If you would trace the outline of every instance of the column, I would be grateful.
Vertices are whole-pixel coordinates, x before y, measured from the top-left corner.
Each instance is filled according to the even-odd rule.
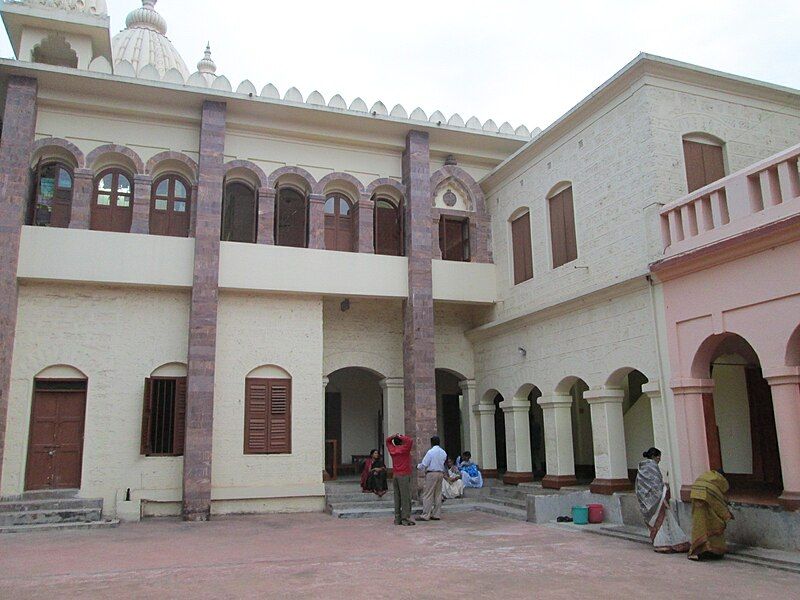
[[[800,367],[780,367],[772,369],[764,369],[764,375],[770,385],[775,417],[784,488],[779,500],[782,506],[789,510],[800,510]]]
[[[374,201],[366,194],[360,198],[355,207],[355,227],[354,231],[355,235],[355,245],[358,252],[365,253],[374,253]]]
[[[381,380],[380,384],[382,391],[383,405],[383,421],[384,437],[388,437],[396,433],[405,434],[404,389],[404,382],[403,378],[389,378]],[[380,452],[385,456],[386,467],[391,469],[393,465],[391,456],[386,449],[384,445]]]
[[[660,466],[668,480],[672,480],[671,465],[671,444],[669,440],[666,411],[659,382],[646,383],[642,388],[642,393],[649,399],[650,403],[655,447],[662,451],[662,459]]]
[[[462,420],[462,451],[469,450],[477,462],[481,462],[481,432],[480,419],[478,414],[472,410],[472,406],[476,399],[476,386],[477,384],[475,380],[463,380],[459,382],[459,386],[462,392],[460,412]]]
[[[198,182],[193,283],[189,325],[187,399],[186,429],[183,482],[183,519],[194,521],[204,521],[210,519],[213,418],[219,263],[221,214],[221,200],[223,192],[223,161],[226,121],[226,103],[205,101],[202,110],[198,172]]]
[[[93,200],[94,182],[93,172],[88,169],[75,169],[74,173],[73,194],[71,208],[71,215],[69,228],[86,230],[90,228],[91,213],[91,205]]]
[[[526,398],[522,399],[512,398],[499,404],[504,414],[506,433],[507,463],[508,469],[502,480],[507,484],[516,484],[533,481],[532,463],[530,441],[530,423],[529,419],[530,401]]]
[[[547,474],[542,481],[542,487],[550,489],[558,489],[576,484],[572,430],[572,421],[571,408],[573,399],[570,394],[561,395],[543,396],[536,401],[543,408]]]
[[[583,397],[590,406],[596,477],[590,487],[591,492],[609,495],[615,492],[631,489],[632,485],[628,476],[624,426],[622,406],[624,399],[624,391],[620,389],[602,389],[585,392]]]
[[[8,79],[3,120],[3,130],[0,142],[0,255],[2,259],[0,263],[0,478],[2,473],[13,350],[17,315],[18,295],[17,272],[20,238],[28,203],[30,182],[29,163],[32,154],[37,113],[37,80],[29,78],[12,76]]]
[[[325,196],[320,194],[310,194],[309,199],[309,218],[308,241],[308,248],[315,249],[325,249],[325,227],[324,214]]]
[[[327,460],[326,462],[327,453],[326,418],[326,389],[329,382],[329,377],[323,377],[322,381],[321,426],[322,454],[322,475],[323,481],[327,481],[333,478],[334,474],[327,471]],[[337,464],[336,455],[333,458],[335,464]]]
[[[405,231],[408,262],[408,297],[403,304],[404,326],[403,359],[404,363],[404,397],[406,434],[414,439],[415,449],[411,460],[418,461],[429,446],[429,440],[437,431],[437,408],[434,371],[435,367],[434,324],[432,282],[431,233],[430,155],[428,133],[411,130],[407,135],[402,164],[403,183],[406,187],[406,226]]]
[[[274,245],[274,222],[276,190],[271,188],[260,188],[258,194],[258,218],[257,243],[270,245]]]
[[[478,417],[480,423],[481,449],[481,455],[476,455],[473,451],[473,458],[477,460],[482,471],[484,478],[496,478],[498,474],[497,469],[496,444],[495,433],[495,412],[496,408],[494,404],[481,404],[473,405],[473,411]]]
[[[149,234],[150,209],[153,181],[152,176],[144,174],[136,174],[134,177],[134,187],[133,210],[132,223],[130,232],[140,234]]]
[[[713,395],[714,383],[712,379],[680,379],[672,382],[671,386],[673,393],[676,418],[676,431],[680,456],[681,468],[681,482],[680,497],[685,503],[690,500],[691,486],[699,476],[710,469],[709,451],[706,433],[706,424],[703,395]]]

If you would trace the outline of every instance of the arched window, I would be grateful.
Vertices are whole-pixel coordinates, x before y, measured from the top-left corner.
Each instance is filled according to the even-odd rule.
[[[578,257],[572,185],[568,185],[565,187],[559,187],[557,192],[549,194],[548,200],[551,234],[551,241],[553,269],[573,261]]]
[[[252,243],[256,243],[257,235],[257,205],[256,190],[241,182],[231,182],[226,185],[223,203],[221,241],[228,241]]]
[[[31,215],[28,222],[33,225],[65,228],[69,226],[71,215],[71,206],[73,190],[73,177],[70,168],[63,164],[55,162],[40,164],[37,168],[35,176],[35,197],[31,209]]]
[[[96,179],[94,197],[91,213],[91,229],[100,231],[123,232],[129,232],[132,223],[133,193],[132,177],[120,169],[111,169],[103,171]]]
[[[374,233],[375,254],[398,256],[403,256],[403,228],[402,207],[392,200],[385,198],[379,198],[375,199]]]
[[[443,260],[453,261],[470,262],[469,220],[464,218],[447,216],[441,215],[439,222],[439,242]]]
[[[703,134],[688,134],[683,137],[683,145],[688,191],[692,192],[725,177],[725,169],[723,147],[722,142],[711,136]]]
[[[533,278],[532,246],[531,237],[530,214],[527,210],[511,220],[513,269],[514,285],[518,284]]]
[[[150,212],[150,233],[156,235],[163,235],[181,237],[187,237],[189,232],[191,193],[191,188],[183,178],[175,175],[165,175],[155,181],[153,187]]]
[[[286,187],[279,189],[276,200],[275,233],[276,246],[307,247],[307,232],[308,210],[305,196],[293,188]]]
[[[344,196],[340,194],[333,194],[327,198],[324,208],[325,216],[325,246],[327,250],[348,251],[353,251],[353,231],[352,206],[349,200]]]

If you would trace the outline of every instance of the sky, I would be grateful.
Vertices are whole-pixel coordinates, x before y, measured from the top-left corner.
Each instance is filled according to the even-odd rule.
[[[168,34],[192,72],[209,40],[219,73],[228,77],[235,89],[243,79],[250,79],[259,90],[270,81],[283,93],[293,85],[306,97],[316,89],[328,100],[338,92],[349,103],[358,95],[370,105],[381,99],[389,110],[398,102],[410,113],[418,105],[429,115],[435,110],[484,120],[545,128],[629,62],[641,51],[795,88],[800,88],[800,3],[795,0],[672,0],[668,1],[628,0],[539,2],[514,0],[476,1],[417,1],[385,2],[296,0],[287,2],[260,0],[159,0],[156,8],[169,22]],[[123,28],[127,13],[140,5],[140,0],[108,0],[112,35]],[[0,56],[13,56],[5,34],[0,38]]]

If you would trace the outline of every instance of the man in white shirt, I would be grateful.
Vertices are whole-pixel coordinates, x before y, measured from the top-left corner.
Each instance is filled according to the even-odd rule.
[[[446,453],[440,446],[440,440],[439,436],[432,436],[431,441],[431,448],[418,466],[418,470],[424,473],[423,512],[421,516],[416,519],[419,521],[440,520],[442,505],[442,485],[445,469]]]

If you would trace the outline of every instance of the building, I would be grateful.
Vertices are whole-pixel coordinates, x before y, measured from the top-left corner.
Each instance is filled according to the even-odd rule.
[[[0,496],[14,496],[33,489],[78,488],[81,496],[103,498],[104,513],[126,519],[181,513],[189,520],[230,512],[320,510],[323,506],[323,479],[348,468],[390,433],[405,430],[423,447],[431,433],[439,432],[449,453],[470,449],[488,473],[513,484],[540,478],[552,489],[585,482],[598,494],[626,490],[644,448],[662,447],[672,482],[683,484],[716,460],[697,407],[713,406],[719,424],[731,423],[732,436],[721,444],[721,463],[768,505],[780,495],[786,509],[797,508],[798,351],[797,280],[769,278],[796,259],[800,92],[642,54],[545,131],[416,110],[310,95],[242,82],[234,92],[207,50],[192,74],[166,36],[167,25],[150,0],[129,14],[125,30],[111,37],[104,2],[4,2],[1,11],[18,60],[0,60],[4,108],[0,147],[0,246],[6,259],[0,269]],[[690,336],[742,335],[752,346],[713,342],[702,355],[706,364],[725,358],[712,377],[717,390],[733,386],[758,355],[773,391],[778,428],[783,487],[762,473],[769,459],[745,460],[769,417],[765,410],[751,430],[743,426],[741,388],[734,406],[698,400],[713,387],[709,371],[686,369],[682,322],[750,305],[754,298],[779,304],[785,361],[760,346],[760,335],[713,319]],[[696,293],[711,302],[722,281],[735,289],[741,276],[731,259],[763,278],[762,295],[744,296],[723,310],[691,301]],[[745,215],[737,193],[761,183],[762,210]],[[768,222],[782,232],[779,239],[762,231]]]

